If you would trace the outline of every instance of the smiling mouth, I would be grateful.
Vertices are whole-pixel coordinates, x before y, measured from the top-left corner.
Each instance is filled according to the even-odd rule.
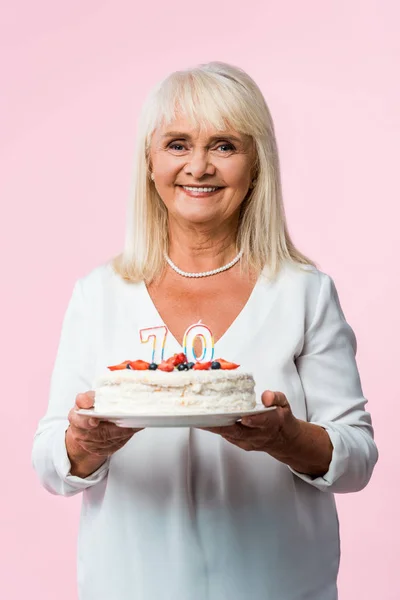
[[[190,193],[209,193],[214,192],[220,189],[222,189],[222,187],[218,186],[189,186],[181,185],[178,187],[181,187],[186,191]]]

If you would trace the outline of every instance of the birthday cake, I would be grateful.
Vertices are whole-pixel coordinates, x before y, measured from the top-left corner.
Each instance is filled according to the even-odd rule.
[[[181,353],[159,363],[149,363],[142,360],[128,361],[108,367],[108,372],[98,378],[94,385],[95,393],[94,411],[103,414],[156,415],[177,414],[196,414],[244,412],[252,410],[256,406],[253,376],[249,373],[238,370],[239,365],[220,359],[209,361],[188,362],[186,355]]]

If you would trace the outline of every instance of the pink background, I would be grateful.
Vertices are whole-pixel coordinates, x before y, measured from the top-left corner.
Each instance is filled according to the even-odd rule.
[[[130,192],[132,156],[138,110],[151,85],[172,70],[211,60],[224,60],[243,67],[256,79],[266,96],[276,123],[282,165],[284,193],[290,228],[297,244],[335,279],[346,315],[356,332],[359,344],[358,361],[381,455],[371,484],[362,493],[337,497],[342,535],[341,600],[392,600],[400,598],[398,561],[400,556],[397,458],[399,297],[398,260],[400,93],[398,74],[400,49],[398,1],[378,0],[282,0],[234,2],[226,0],[147,2],[140,8],[128,0],[94,0],[58,2],[51,0],[3,0],[0,21],[1,59],[0,136],[3,266],[2,324],[3,380],[1,451],[2,458],[0,596],[9,599],[71,600],[76,598],[75,565],[80,496],[68,499],[51,496],[41,488],[29,461],[35,425],[46,409],[49,381],[59,337],[61,322],[75,280],[120,250],[123,239],[126,202]]]

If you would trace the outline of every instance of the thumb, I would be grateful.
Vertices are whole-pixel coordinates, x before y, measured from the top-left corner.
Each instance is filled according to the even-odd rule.
[[[268,390],[263,392],[261,399],[265,407],[276,406],[280,406],[282,407],[287,405],[288,403],[286,396],[280,392],[275,392]]]
[[[81,409],[89,409],[93,407],[94,403],[95,394],[94,391],[89,391],[85,393],[78,394],[76,398],[76,406]]]

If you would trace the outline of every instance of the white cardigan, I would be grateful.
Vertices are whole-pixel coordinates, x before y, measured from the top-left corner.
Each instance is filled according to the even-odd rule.
[[[355,492],[367,485],[378,455],[355,360],[356,339],[343,315],[332,278],[313,268],[286,265],[273,283],[260,277],[246,305],[227,332],[216,344],[216,354],[254,372],[258,400],[265,388],[285,393],[296,417],[324,426],[329,433],[335,450],[327,474],[314,479],[296,472],[263,452],[245,452],[217,435],[194,428],[146,429],[137,434],[96,472],[85,479],[69,475],[70,465],[65,447],[65,431],[68,426],[67,415],[78,393],[92,389],[93,380],[107,365],[147,356],[148,348],[139,342],[139,329],[163,324],[144,284],[125,283],[107,263],[76,282],[64,320],[59,348],[53,372],[48,412],[40,421],[34,441],[33,462],[42,484],[52,493],[68,496],[83,491],[78,558],[79,600],[335,600],[340,549],[337,517],[333,492]],[[166,356],[182,350],[177,341],[168,333]]]

